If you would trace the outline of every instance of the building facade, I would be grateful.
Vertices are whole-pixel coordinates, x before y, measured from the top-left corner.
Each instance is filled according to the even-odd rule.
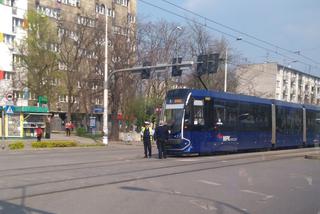
[[[33,8],[38,12],[44,14],[52,19],[53,22],[57,23],[59,37],[63,34],[69,31],[71,37],[76,37],[76,32],[73,34],[72,30],[66,28],[67,25],[59,26],[59,23],[67,22],[71,25],[85,25],[94,28],[98,19],[105,20],[107,15],[109,37],[115,34],[128,35],[128,29],[135,25],[136,19],[136,0],[36,0],[38,1],[29,0],[29,8]],[[57,98],[57,106],[52,105],[51,110],[59,110],[66,111],[66,104],[68,100],[68,95],[64,94],[60,94]],[[103,105],[103,97],[102,94],[94,97],[94,102],[98,108]],[[98,91],[103,84],[92,84],[92,91]],[[109,62],[113,59],[112,54],[108,54]],[[64,70],[64,64],[59,65],[60,70]],[[76,97],[72,97],[76,103],[79,101]],[[110,46],[110,38],[108,43]],[[112,53],[112,51],[108,52]]]
[[[70,30],[61,27],[61,22],[68,22],[70,26],[83,25],[94,28],[97,20],[108,20],[108,33],[110,37],[113,35],[121,35],[125,36],[129,34],[129,30],[135,29],[136,15],[136,0],[0,0],[0,13],[3,17],[0,20],[0,94],[1,105],[5,105],[5,97],[8,92],[14,94],[14,104],[18,106],[33,105],[37,104],[37,98],[33,95],[25,88],[19,88],[15,86],[15,61],[19,59],[19,55],[14,49],[14,45],[22,38],[26,36],[26,30],[28,23],[26,16],[28,10],[32,9],[43,15],[48,17],[57,28],[57,36],[59,37],[63,33],[67,32],[76,39],[76,35]],[[65,94],[59,94],[50,106],[50,111],[66,113],[67,109],[68,96]],[[97,96],[87,97],[93,100],[94,104],[88,113],[93,113],[97,112],[102,115],[103,97],[103,93],[96,93]],[[72,112],[86,113],[80,109],[84,104],[80,104],[77,97],[71,97],[74,102]],[[103,87],[103,82],[99,85],[92,85],[93,94],[98,91]],[[108,57],[110,62],[113,60],[112,51],[109,51]],[[64,65],[59,63],[59,70],[64,71]],[[87,57],[94,57],[93,55]],[[56,51],[59,49],[57,46]],[[110,41],[108,43],[110,47]]]
[[[253,64],[240,66],[237,70],[236,73],[239,84],[236,91],[238,93],[285,101],[290,102],[320,105],[320,77],[319,77],[304,73],[298,70],[275,63],[264,63],[260,64]]]
[[[27,9],[27,1],[23,0],[0,0],[0,12],[1,16],[0,23],[0,83],[0,105],[5,105],[4,100],[7,93],[13,93],[16,89],[13,83],[13,78],[15,74],[16,70],[14,65],[17,60],[19,60],[18,54],[15,48],[15,44],[19,43],[20,40],[26,36],[26,31],[24,27],[25,23],[25,13]]]

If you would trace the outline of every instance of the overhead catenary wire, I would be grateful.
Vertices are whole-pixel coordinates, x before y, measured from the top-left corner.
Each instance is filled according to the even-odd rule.
[[[188,21],[193,22],[199,25],[217,32],[234,39],[238,39],[240,37],[235,35],[213,27],[206,24],[200,23],[200,22],[182,15],[178,13],[151,3],[144,0],[140,0],[140,2],[168,13]],[[320,68],[316,65],[312,65],[308,63],[293,57],[286,55],[282,53],[277,50],[271,49],[262,45],[243,39],[241,39],[241,41],[255,47],[262,49],[266,51],[271,52],[277,55],[293,61],[297,61],[302,64],[304,65],[311,66],[318,69]],[[208,18],[205,19],[208,20]]]
[[[298,55],[303,58],[311,61],[316,64],[320,65],[320,62],[317,61],[305,55],[300,53],[300,51],[296,51],[290,50],[286,48],[281,47],[265,40],[264,40],[252,35],[236,29],[232,27],[226,25],[216,21],[210,18],[204,16],[191,10],[187,9],[176,4],[168,1],[166,0],[160,0],[175,7],[192,14],[205,20],[230,30],[248,37],[255,40],[273,47],[287,52],[291,54],[295,54]]]
[[[304,55],[295,51],[287,50],[289,49],[282,48],[269,42],[263,40],[251,35],[233,28],[215,21],[199,14],[175,4],[170,2],[166,0],[160,0],[167,3],[187,12],[192,13],[192,14],[204,19],[207,21],[214,23],[220,26],[246,36],[260,42],[278,49],[281,50],[291,53],[293,53],[306,59]],[[179,14],[170,10],[164,8],[151,3],[144,0],[139,1],[143,3],[153,7],[181,18],[191,22],[194,22],[199,25],[207,28],[217,32],[234,39],[238,39],[240,37],[230,33],[228,33],[213,27],[206,24],[201,23],[185,16]],[[280,51],[272,49],[255,43],[242,38],[241,41],[257,48],[259,48],[290,60],[295,61],[296,61],[301,64],[319,69],[319,66],[308,63],[289,56],[279,52]],[[314,62],[315,64],[319,64],[320,66],[320,63],[310,58],[309,60]],[[14,7],[20,10],[27,11],[29,10],[25,9],[16,7]]]

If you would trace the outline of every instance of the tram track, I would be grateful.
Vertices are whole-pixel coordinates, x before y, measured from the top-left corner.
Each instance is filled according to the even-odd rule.
[[[85,169],[95,167],[104,168],[102,167],[125,165],[132,165],[137,162],[141,162],[144,160],[139,157],[134,158],[114,160],[103,160],[87,162],[83,162],[64,164],[59,164],[42,166],[26,167],[17,168],[11,169],[4,169],[0,170],[0,177],[12,177],[17,176],[30,175],[40,173],[60,172],[61,171],[78,170]],[[203,161],[180,164],[172,166],[165,166],[165,168],[176,167],[180,166],[195,165],[208,163],[212,163],[222,161],[230,161],[242,159],[242,155],[249,153],[239,153],[241,154],[209,156],[211,157],[205,156],[205,161]],[[281,155],[283,153],[277,154],[268,154],[268,152],[264,152],[262,153],[258,152],[253,154],[248,154],[251,155],[245,158],[255,158],[263,156],[277,155]],[[292,154],[298,154],[306,151],[298,151],[290,150],[289,153]],[[6,172],[10,172],[12,171],[19,171],[19,173],[5,174]],[[37,169],[41,169],[40,170],[36,171],[26,172],[20,172],[26,170],[37,170]],[[215,157],[219,158],[222,157],[222,159],[216,160],[211,159],[207,160],[209,158],[215,158]],[[95,165],[96,164],[105,163],[108,162],[107,164]],[[155,169],[160,169],[164,167],[154,168]],[[77,167],[80,165],[85,165],[82,167]],[[182,161],[185,157],[181,157]],[[42,168],[46,168],[45,170],[41,170]],[[48,170],[47,168],[55,168]],[[231,157],[235,155],[238,157]],[[70,167],[70,168],[62,168],[64,167]],[[194,156],[190,158],[195,158]],[[62,169],[59,169],[60,166]],[[278,151],[281,152],[283,151]]]
[[[20,185],[4,188],[0,188],[0,192],[7,191],[11,189],[22,189],[26,188],[28,189],[42,185],[55,184],[55,186],[68,182],[72,182],[74,185],[70,187],[41,192],[31,192],[24,195],[18,195],[10,197],[4,197],[3,200],[12,200],[48,195],[58,193],[73,191],[84,189],[96,188],[97,187],[114,185],[136,181],[159,178],[162,177],[178,175],[189,173],[202,172],[200,171],[212,170],[230,167],[234,167],[267,162],[286,159],[302,158],[305,152],[291,152],[288,154],[274,154],[261,158],[261,155],[254,155],[245,158],[248,161],[241,161],[242,157],[225,159],[213,160],[179,164],[168,166],[163,166],[154,168],[145,168],[134,170],[126,170],[114,173],[105,173],[95,176],[89,176],[77,177],[69,179],[63,179],[46,182],[37,182],[19,186]],[[97,183],[88,184],[88,185],[77,184],[76,181],[80,181],[97,178],[111,179],[109,181]],[[140,172],[148,173],[143,176],[136,176]],[[188,169],[188,167],[193,167],[197,165],[201,166],[194,169],[192,168]],[[120,178],[116,176],[125,176]],[[165,168],[166,172],[162,172]]]

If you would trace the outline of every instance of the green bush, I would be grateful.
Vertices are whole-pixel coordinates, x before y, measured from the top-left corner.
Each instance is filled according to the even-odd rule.
[[[79,136],[84,136],[86,133],[86,129],[84,127],[80,127],[76,129],[76,135]]]
[[[77,146],[77,143],[73,141],[43,141],[41,142],[32,142],[32,148],[46,148],[63,147],[73,147]]]
[[[23,149],[24,148],[24,144],[21,142],[13,142],[15,143],[11,143],[10,142],[9,147],[11,150]]]

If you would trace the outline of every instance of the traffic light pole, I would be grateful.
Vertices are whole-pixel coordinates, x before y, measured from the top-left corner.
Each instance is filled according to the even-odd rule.
[[[105,62],[104,83],[104,101],[103,122],[103,144],[107,145],[108,143],[108,87],[108,83],[112,76],[116,74],[116,73],[127,72],[136,73],[140,73],[142,69],[156,69],[160,70],[161,69],[165,69],[169,67],[176,66],[184,67],[191,66],[194,64],[192,61],[184,63],[168,64],[152,66],[146,66],[123,69],[121,69],[115,70],[109,73],[108,72],[108,49],[107,30],[106,32],[106,36],[105,55]],[[107,17],[106,19],[106,30],[107,28]]]
[[[106,22],[105,29],[106,27],[105,38],[105,58],[104,77],[104,94],[103,92],[104,98],[104,102],[103,121],[103,144],[107,145],[108,143],[108,96],[108,73],[108,16],[106,15]]]
[[[228,58],[227,60],[228,56],[227,49],[226,47],[225,56],[225,68],[224,83],[224,92],[227,92],[227,72],[228,66],[227,68],[228,64]]]

